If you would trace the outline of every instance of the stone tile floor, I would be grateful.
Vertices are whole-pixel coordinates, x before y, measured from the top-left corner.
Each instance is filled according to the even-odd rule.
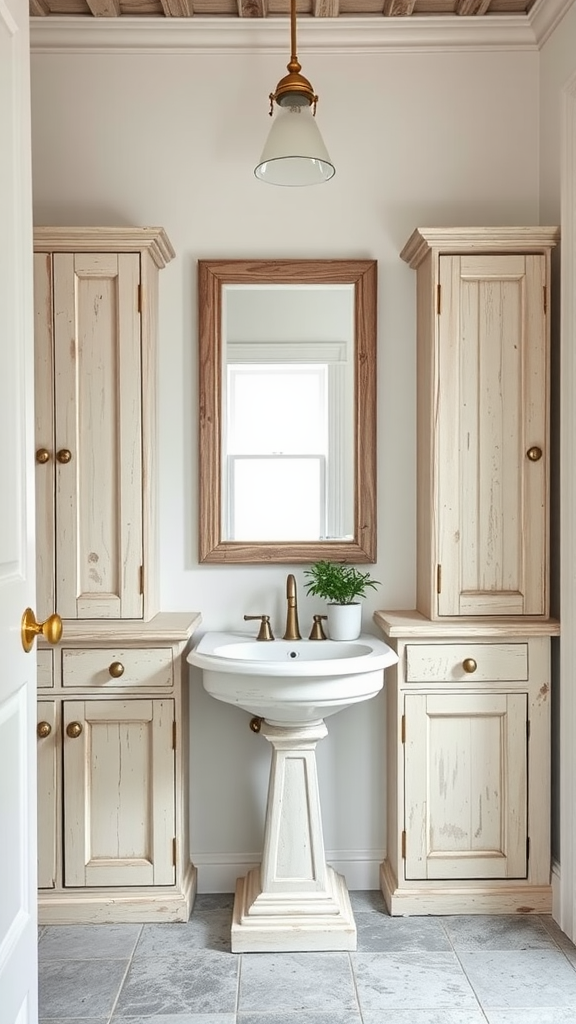
[[[233,895],[198,895],[191,919],[187,924],[146,924],[50,926],[39,929],[40,1024],[576,1024],[576,947],[562,934],[550,917],[472,916],[392,918],[387,915],[380,892],[354,892],[351,896],[358,932],[358,950],[354,953],[231,954],[229,938]]]

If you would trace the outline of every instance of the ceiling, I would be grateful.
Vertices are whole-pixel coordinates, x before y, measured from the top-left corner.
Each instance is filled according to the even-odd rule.
[[[188,18],[193,16],[262,19],[269,16],[288,15],[290,0],[29,0],[30,14],[33,18],[79,17],[94,18]],[[512,16],[524,21],[538,0],[297,0],[297,12],[299,17],[327,19],[381,15],[385,18],[417,18],[437,16],[451,20],[463,17]]]

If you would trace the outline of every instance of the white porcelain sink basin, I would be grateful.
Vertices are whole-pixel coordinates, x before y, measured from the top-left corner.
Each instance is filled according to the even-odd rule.
[[[207,692],[217,699],[239,707],[276,725],[307,724],[321,720],[352,704],[374,697],[384,686],[384,669],[398,660],[395,652],[380,639],[367,635],[350,642],[318,641],[256,641],[253,637],[238,633],[209,632],[205,634],[188,656],[188,661],[203,670],[203,684]]]

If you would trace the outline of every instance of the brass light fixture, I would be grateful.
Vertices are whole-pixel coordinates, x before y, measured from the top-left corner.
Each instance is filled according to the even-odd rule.
[[[273,122],[259,162],[255,169],[256,178],[271,184],[286,186],[304,186],[326,181],[333,177],[335,171],[314,118],[318,99],[310,82],[300,73],[301,68],[296,51],[296,0],[290,0],[291,44],[291,57],[287,66],[288,74],[280,80],[274,93],[270,93],[270,116],[274,115],[274,101],[280,109]]]

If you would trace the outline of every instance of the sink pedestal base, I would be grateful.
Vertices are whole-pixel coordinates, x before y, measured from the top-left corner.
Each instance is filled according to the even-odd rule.
[[[317,741],[328,734],[323,720],[305,725],[279,726],[264,722],[260,730],[273,748],[266,816],[263,859],[262,864],[237,881],[230,945],[233,952],[251,952],[356,950],[356,928],[344,878],[326,864],[323,839],[315,751]]]

